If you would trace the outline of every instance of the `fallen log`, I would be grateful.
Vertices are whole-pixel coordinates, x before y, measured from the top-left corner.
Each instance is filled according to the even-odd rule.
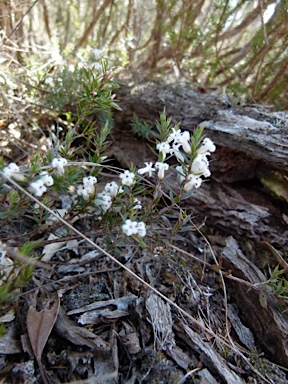
[[[115,114],[115,128],[112,134],[113,143],[111,153],[125,168],[132,164],[141,168],[145,161],[153,160],[146,140],[134,137],[131,128],[131,119],[135,113],[139,119],[152,125],[159,119],[159,115],[165,107],[167,116],[171,116],[174,123],[179,123],[182,130],[193,131],[198,124],[205,125],[204,133],[216,143],[217,149],[211,157],[210,169],[212,173],[211,180],[198,190],[193,191],[192,197],[183,203],[199,221],[205,219],[208,226],[227,235],[232,235],[238,239],[246,239],[258,242],[265,241],[271,243],[276,248],[284,250],[287,242],[288,228],[287,208],[288,198],[288,115],[284,112],[272,112],[262,106],[256,105],[241,105],[238,101],[223,94],[209,93],[204,94],[184,84],[176,84],[167,86],[155,86],[132,94],[124,88],[119,105],[123,111]],[[174,178],[168,178],[169,189],[177,186]]]

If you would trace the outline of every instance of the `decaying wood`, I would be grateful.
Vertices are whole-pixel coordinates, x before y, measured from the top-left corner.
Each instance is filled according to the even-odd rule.
[[[212,371],[218,374],[222,378],[223,382],[228,384],[232,383],[243,384],[243,382],[241,378],[227,366],[226,362],[223,357],[214,350],[213,349],[210,344],[205,343],[201,336],[197,333],[192,330],[189,326],[182,322],[178,323],[180,324],[174,325],[178,335],[190,346],[198,353],[200,354],[202,362]]]
[[[267,296],[267,308],[262,307],[259,300],[259,292],[252,290],[247,291],[247,286],[234,282],[236,293],[235,297],[238,305],[245,317],[246,321],[256,336],[258,343],[268,355],[271,360],[288,368],[288,321],[279,311],[277,307],[277,302],[270,297],[272,296]],[[253,284],[262,283],[266,280],[262,272],[252,263],[247,259],[241,251],[235,239],[231,237],[227,239],[227,243],[222,253],[223,257],[223,262],[224,268],[231,270],[232,274]]]
[[[199,123],[204,123],[208,135],[220,146],[233,149],[244,154],[250,158],[267,162],[268,167],[284,169],[288,164],[288,138],[287,134],[288,122],[288,115],[284,112],[271,112],[261,106],[255,105],[239,105],[236,99],[228,98],[225,94],[213,93],[203,94],[185,84],[175,84],[162,87],[158,86],[121,98],[120,105],[123,111],[117,115],[124,131],[129,130],[129,124],[124,126],[125,122],[130,120],[135,112],[139,118],[154,124],[165,107],[168,116],[171,116],[175,123],[180,122],[183,129],[192,131]]]
[[[60,307],[58,317],[54,327],[55,330],[60,336],[65,338],[74,344],[82,346],[87,346],[92,349],[101,351],[101,353],[108,352],[110,349],[110,345],[99,337],[94,334],[88,330],[75,325],[73,321],[69,319],[65,312],[63,308]]]
[[[216,143],[217,149],[211,156],[210,168],[212,173],[211,178],[204,186],[193,192],[192,198],[184,203],[192,212],[199,222],[206,218],[208,226],[222,231],[226,235],[232,235],[239,239],[246,238],[257,242],[264,241],[271,243],[277,249],[283,249],[287,241],[288,227],[284,220],[287,204],[288,176],[288,115],[283,112],[272,113],[260,106],[243,106],[225,95],[213,94],[203,94],[183,84],[177,84],[140,91],[132,95],[122,96],[120,104],[122,112],[116,112],[115,129],[112,135],[113,141],[111,152],[124,167],[133,164],[139,167],[144,165],[144,161],[151,161],[153,158],[145,140],[134,137],[131,130],[131,120],[134,113],[142,120],[154,125],[164,108],[174,123],[180,122],[181,129],[193,131],[198,124],[204,124],[206,136],[210,137]],[[269,181],[276,185],[283,201],[275,199],[263,187],[269,185]],[[177,186],[175,176],[167,180],[170,189]]]

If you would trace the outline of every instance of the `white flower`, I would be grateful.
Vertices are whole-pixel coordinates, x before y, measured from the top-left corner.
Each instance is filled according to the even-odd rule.
[[[210,172],[209,168],[206,168],[204,172],[203,171],[203,175],[206,179],[207,178],[211,176],[211,172]]]
[[[200,154],[204,154],[208,155],[216,150],[216,146],[215,145],[210,138],[205,138],[201,146],[197,152]]]
[[[44,183],[42,179],[38,179],[37,181],[30,183],[29,188],[28,188],[31,193],[38,197],[41,197],[47,190],[47,188]]]
[[[100,194],[99,192],[94,202],[96,203],[94,204],[102,209],[102,211],[107,212],[110,207],[111,207],[112,203],[112,199],[110,195],[104,192],[101,192]]]
[[[119,188],[118,184],[114,181],[111,182],[106,184],[104,189],[106,193],[113,197],[116,197],[118,194],[123,192],[123,190],[120,186]]]
[[[144,222],[138,222],[137,225],[137,234],[141,237],[145,237],[146,235],[146,226]]]
[[[90,196],[94,193],[95,189],[93,185],[82,185],[77,188],[77,195],[83,197],[83,199],[88,200]]]
[[[2,171],[5,177],[10,178],[12,177],[18,181],[22,181],[26,178],[25,177],[21,172],[19,166],[14,163],[10,162],[6,167],[4,167]]]
[[[133,201],[133,209],[142,209],[142,205],[141,201],[140,201],[136,198],[134,198]]]
[[[50,87],[54,87],[55,86],[54,81],[52,77],[47,77],[45,80],[45,84],[49,85]]]
[[[191,134],[187,131],[183,131],[185,132],[182,132],[178,139],[181,144],[183,149],[185,153],[191,153],[190,135]]]
[[[158,177],[161,181],[164,177],[164,171],[168,170],[169,169],[169,165],[166,163],[160,162],[156,162],[155,164],[155,168],[158,169]]]
[[[180,184],[184,181],[186,177],[185,176],[184,172],[183,167],[184,166],[180,165],[175,168],[178,173],[178,179]]]
[[[64,166],[66,166],[68,164],[67,159],[63,158],[54,158],[52,161],[52,167],[55,168],[56,168],[56,170],[59,175],[63,175],[64,173]]]
[[[40,173],[41,178],[40,178],[47,187],[48,185],[48,187],[53,185],[54,183],[54,181],[51,175],[48,174],[48,172],[44,171]]]
[[[138,223],[129,219],[128,218],[122,226],[122,229],[123,233],[127,236],[136,235],[138,232]]]
[[[170,154],[175,156],[176,157],[178,161],[184,162],[185,160],[184,156],[183,155],[180,151],[179,148],[181,144],[179,143],[173,143],[172,147],[169,152]]]
[[[161,152],[163,155],[163,161],[166,157],[166,154],[170,152],[170,146],[168,142],[161,142],[157,144],[156,147],[160,153]]]
[[[89,69],[98,71],[99,73],[102,69],[102,64],[96,61],[94,62],[88,66]]]
[[[83,180],[83,184],[86,188],[88,186],[90,187],[94,187],[94,186],[97,182],[97,178],[92,176],[88,176],[90,177],[84,177]]]
[[[180,142],[179,140],[181,136],[181,131],[180,129],[176,130],[173,126],[172,131],[169,135],[167,141],[169,144],[172,140],[176,144]]]
[[[92,52],[94,56],[95,60],[98,60],[102,58],[104,53],[104,49],[100,49],[94,48],[96,49],[92,50]]]
[[[138,170],[138,173],[142,175],[142,174],[147,173],[148,173],[149,178],[150,177],[152,176],[152,172],[156,171],[155,170],[153,167],[153,163],[151,162],[145,162],[145,167]]]
[[[135,176],[135,174],[127,170],[125,170],[124,173],[120,174],[119,176],[121,179],[122,184],[127,186],[131,186],[133,184]]]
[[[185,183],[184,187],[184,191],[188,191],[192,189],[193,187],[198,188],[200,187],[202,183],[202,179],[201,178],[196,176],[192,174],[189,174],[187,178],[188,181]]]
[[[209,164],[208,160],[206,156],[199,153],[193,162],[191,169],[192,173],[194,173],[198,175],[204,175],[205,177],[209,177],[211,173],[210,172],[209,168]]]

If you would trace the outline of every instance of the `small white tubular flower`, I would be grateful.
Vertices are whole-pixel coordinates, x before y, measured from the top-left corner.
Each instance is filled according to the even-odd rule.
[[[178,177],[179,183],[182,184],[182,183],[185,179],[186,178],[184,172],[183,167],[184,166],[180,165],[176,167],[175,168],[178,173],[177,175]]]
[[[185,132],[182,132],[180,137],[179,138],[179,142],[180,142],[185,153],[191,153],[190,135],[191,134],[187,131],[183,131]]]
[[[98,60],[102,58],[104,53],[104,49],[100,49],[94,48],[96,49],[92,50],[92,54],[94,55],[95,60]]]
[[[124,185],[129,186],[133,185],[134,181],[135,175],[134,173],[127,170],[125,170],[124,173],[120,174],[119,176],[121,180],[123,186]]]
[[[206,179],[207,178],[211,176],[211,170],[210,172],[209,168],[206,168],[204,172],[203,171],[203,175]]]
[[[123,192],[122,186],[121,188],[115,181],[113,181],[111,182],[106,184],[104,189],[106,193],[112,197],[116,197],[119,194]]]
[[[179,148],[181,144],[179,143],[173,143],[172,148],[171,148],[169,153],[172,155],[174,155],[177,159],[179,161],[184,162],[185,160],[183,155],[179,149]]]
[[[209,163],[206,156],[204,155],[198,154],[194,161],[193,162],[191,169],[191,172],[198,175],[204,175],[205,177],[209,177],[211,173],[210,172],[209,167]],[[206,175],[208,176],[205,176]]]
[[[190,190],[194,187],[194,188],[198,188],[200,187],[202,183],[202,179],[201,178],[196,176],[192,174],[189,174],[187,178],[188,181],[185,183],[184,187],[184,191],[186,192]]]
[[[95,202],[95,205],[101,208],[102,211],[107,212],[110,207],[111,207],[112,203],[112,199],[110,195],[104,192],[100,192],[102,193],[98,193],[98,194],[94,202]]]
[[[48,172],[44,171],[40,173],[40,178],[47,187],[52,186],[54,183],[54,181],[51,175],[48,174]]]
[[[30,183],[28,190],[37,197],[41,197],[47,190],[47,188],[44,183],[42,179],[38,179],[37,181]]]
[[[137,234],[141,237],[145,237],[146,235],[146,226],[144,222],[138,222],[137,225]]]
[[[139,210],[142,209],[142,205],[141,201],[136,198],[134,198],[133,201],[133,209]]]
[[[207,155],[216,150],[216,146],[215,145],[210,138],[205,138],[201,146],[197,152],[200,154],[205,154]]]
[[[49,85],[50,87],[54,87],[55,86],[53,78],[50,76],[51,77],[47,77],[45,80],[45,84]]]
[[[83,180],[83,185],[86,187],[94,187],[94,186],[97,182],[97,178],[92,176],[87,176],[89,177],[84,177]]]
[[[88,200],[90,196],[94,193],[94,189],[95,190],[93,185],[82,185],[77,188],[77,192],[76,192],[78,196],[82,196],[84,198],[82,199]]]
[[[125,235],[128,236],[136,235],[138,232],[138,223],[129,219],[128,218],[122,226],[122,230]]]
[[[163,161],[166,157],[166,154],[170,152],[170,146],[168,142],[161,142],[157,144],[156,147],[160,153],[161,152],[163,155]]]
[[[102,66],[100,62],[94,61],[96,62],[94,62],[87,67],[92,70],[93,69],[99,72],[102,70]]]
[[[59,175],[63,175],[64,173],[64,166],[66,166],[68,164],[67,159],[63,158],[54,158],[52,161],[52,167],[55,168],[56,168],[56,170]]]
[[[164,177],[164,172],[168,170],[169,169],[169,165],[166,163],[160,162],[156,162],[155,164],[155,168],[158,169],[158,177],[161,181]]]
[[[21,172],[19,166],[14,163],[10,163],[5,167],[4,167],[2,171],[5,177],[10,178],[12,177],[13,178],[18,181],[22,181],[26,178],[25,177]]]
[[[148,173],[149,178],[150,177],[152,176],[152,172],[156,171],[155,170],[155,168],[153,168],[153,163],[151,162],[145,162],[145,167],[138,170],[138,173],[142,175],[142,174],[147,173]]]
[[[175,144],[180,143],[181,131],[180,129],[176,130],[173,126],[172,131],[169,135],[167,141],[169,144],[172,141],[174,141]]]

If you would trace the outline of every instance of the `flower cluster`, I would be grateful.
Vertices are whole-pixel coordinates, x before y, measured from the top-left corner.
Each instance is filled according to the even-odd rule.
[[[18,181],[22,181],[25,180],[25,176],[24,175],[20,170],[19,166],[18,166],[14,163],[10,162],[6,167],[4,167],[2,171],[4,176],[8,178],[13,178]]]
[[[45,171],[40,173],[40,177],[39,179],[35,181],[30,183],[29,187],[29,191],[37,197],[41,197],[47,190],[47,187],[52,186],[54,183],[54,181],[51,175],[50,175]]]
[[[53,177],[45,171],[39,174],[39,178],[36,180],[30,183],[28,188],[30,192],[36,196],[36,197],[40,197],[47,191],[47,187],[53,186],[54,182]],[[63,158],[54,158],[51,164],[52,166],[60,176],[64,174],[64,167],[68,164],[67,159]]]
[[[144,222],[141,222],[133,221],[129,219],[128,218],[122,226],[122,229],[123,233],[127,236],[137,235],[141,237],[145,237],[146,235],[146,226]]]
[[[214,152],[216,148],[213,142],[209,138],[205,138],[201,146],[197,151],[197,154],[190,168],[188,166],[182,165],[176,168],[179,173],[180,177],[180,181],[184,182],[184,191],[188,191],[193,188],[199,188],[202,183],[202,176],[206,178],[210,177],[211,173],[209,169],[209,162],[207,156]]]
[[[78,187],[77,190],[77,194],[78,196],[82,196],[85,200],[89,199],[90,196],[94,194],[95,190],[95,185],[97,182],[97,178],[92,176],[88,176],[90,177],[84,177],[83,180],[83,184]]]
[[[103,213],[107,212],[112,205],[113,199],[114,198],[119,195],[123,193],[123,188],[114,181],[111,182],[106,184],[104,188],[103,192],[98,193],[96,198],[94,201],[96,206],[100,209],[101,213]]]
[[[135,177],[135,175],[134,173],[127,170],[125,170],[123,174],[122,172],[119,176],[121,180],[122,185],[127,186],[129,186],[128,187],[133,185]]]
[[[180,165],[175,168],[179,176],[180,184],[184,184],[184,191],[188,191],[193,188],[199,188],[202,183],[202,176],[206,178],[211,175],[209,168],[209,162],[207,158],[216,148],[213,142],[209,138],[205,138],[200,148],[196,151],[197,153],[192,154],[192,143],[190,135],[190,132],[186,131],[182,132],[180,129],[172,128],[171,132],[168,136],[166,141],[161,142],[156,145],[156,147],[159,152],[159,161],[155,163],[154,168],[152,162],[145,162],[145,167],[138,170],[138,173],[142,175],[146,173],[151,177],[152,173],[158,170],[158,176],[159,180],[163,180],[165,171],[169,170],[169,165],[164,162],[168,154],[171,156],[175,156],[181,165]],[[191,155],[194,159],[192,164],[187,163],[187,156]],[[184,151],[185,155],[181,152]]]
[[[67,159],[63,158],[54,158],[52,162],[52,167],[56,169],[56,171],[59,175],[63,175],[64,173],[64,167],[68,164]]]
[[[146,174],[151,177],[153,173],[157,173],[158,180],[163,180],[165,176],[165,172],[169,169],[169,164],[165,162],[166,158],[174,156],[180,164],[175,167],[179,182],[185,192],[195,188],[199,188],[203,182],[202,177],[207,178],[211,175],[208,157],[216,148],[213,142],[209,138],[205,138],[201,143],[201,128],[191,137],[190,132],[186,131],[181,131],[177,126],[169,130],[169,125],[166,129],[161,131],[162,142],[155,144],[158,151],[158,159],[155,163],[151,162],[145,162],[145,166],[137,171],[140,176]],[[88,210],[89,214],[94,214],[99,220],[103,220],[103,215],[107,213],[110,209],[114,214],[122,211],[124,202],[129,216],[122,225],[122,232],[127,236],[138,235],[140,238],[146,236],[146,225],[144,221],[139,220],[139,216],[138,211],[142,209],[142,204],[133,194],[134,185],[137,184],[137,172],[130,170],[124,170],[119,175],[120,183],[113,181],[107,183],[101,192],[97,192],[97,178],[91,175],[83,177],[81,185],[76,188],[76,193],[72,194],[72,199],[76,205],[81,202],[80,197],[93,205],[93,210]],[[53,176],[53,171],[44,171],[37,176],[36,180],[30,183],[28,188],[35,196],[40,197],[46,192],[48,187],[52,186],[54,182]],[[25,176],[21,172],[18,166],[14,163],[11,163],[3,169],[3,173],[6,177],[15,179],[21,181],[25,180]],[[67,159],[59,157],[53,159],[51,166],[59,176],[63,175],[68,164]],[[67,215],[68,209],[67,206],[63,211],[63,215]],[[96,50],[95,56],[102,54]],[[112,205],[116,202],[115,206]]]

